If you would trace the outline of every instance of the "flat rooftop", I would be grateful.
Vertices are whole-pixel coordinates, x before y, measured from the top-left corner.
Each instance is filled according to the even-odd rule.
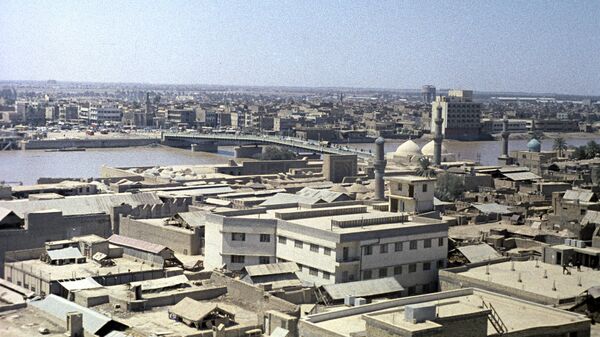
[[[408,217],[408,213],[397,213],[374,210],[371,206],[367,206],[367,212],[337,215],[310,216],[306,216],[302,218],[283,220],[289,223],[316,229],[342,234],[383,230],[434,225],[443,221],[429,223],[421,222],[412,222]],[[253,219],[277,219],[276,213],[302,211],[310,212],[320,210],[351,208],[362,207],[360,206],[335,207],[321,208],[300,208],[296,207],[268,210],[265,213],[233,216],[236,218]],[[339,222],[365,220],[365,225],[357,225],[353,227],[347,227],[343,228],[332,225],[332,220]],[[400,216],[406,217],[407,221],[392,220]],[[377,224],[369,224],[377,221],[377,219],[385,223]]]
[[[131,327],[136,336],[150,336],[154,335],[161,336],[186,336],[196,334],[203,330],[198,330],[188,326],[181,322],[177,322],[169,318],[168,307],[156,307],[151,310],[140,312],[114,312],[109,304],[94,308],[99,311]],[[225,299],[210,301],[200,301],[203,303],[211,303],[216,304],[221,308],[235,315],[235,321],[240,325],[254,325],[259,323],[256,312],[241,307],[229,302]]]
[[[511,271],[512,261],[506,261],[507,262],[494,263],[487,266],[470,267],[465,271],[459,271],[455,272],[451,269],[443,271],[456,274],[465,277],[494,284],[513,289],[515,293],[524,291],[538,295],[563,300],[574,298],[592,286],[596,286],[600,285],[600,271],[585,267],[581,267],[581,273],[574,268],[569,268],[571,275],[563,274],[562,266],[533,261],[514,261],[514,271]],[[487,268],[489,268],[489,275],[485,273]],[[545,272],[548,278],[543,278]],[[522,283],[518,281],[520,275]],[[556,290],[553,290],[553,285],[555,285]],[[581,286],[577,285],[581,280]]]
[[[114,258],[115,265],[102,267],[98,264],[89,260],[84,263],[60,265],[51,265],[37,259],[6,263],[5,266],[11,266],[16,269],[28,271],[35,275],[39,275],[43,279],[52,281],[99,276],[110,274],[122,274],[132,272],[159,270],[163,268],[159,266],[153,267],[148,263],[137,262],[131,259],[125,258]]]
[[[62,325],[59,325],[47,318],[46,315],[32,307],[23,308],[23,309],[0,312],[0,335],[4,337],[40,336],[55,337],[65,337],[66,329],[66,324]],[[45,328],[48,329],[49,333],[42,336],[37,330],[41,328]]]
[[[427,303],[436,304],[436,311],[440,317],[450,317],[475,313],[487,310],[482,307],[482,301],[492,305],[511,333],[518,331],[539,327],[558,326],[576,322],[583,322],[588,319],[584,316],[553,308],[481,290],[470,288],[462,289],[385,301],[367,305],[307,316],[304,320],[325,329],[343,336],[351,336],[356,333],[364,333],[366,329],[366,320],[362,317],[368,317],[393,326],[398,326],[404,329],[416,331],[438,326],[436,322],[428,321],[414,324],[404,320],[404,313],[406,305]],[[497,333],[493,326],[488,322],[488,335],[496,335]]]

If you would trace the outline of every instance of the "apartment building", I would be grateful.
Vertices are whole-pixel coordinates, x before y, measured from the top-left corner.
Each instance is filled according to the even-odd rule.
[[[469,90],[450,90],[447,96],[437,96],[435,101],[432,104],[431,130],[435,130],[435,121],[437,117],[437,112],[438,106],[440,106],[443,120],[442,131],[444,138],[448,139],[465,140],[474,140],[479,138],[481,130],[481,104],[472,101],[473,93]]]
[[[399,276],[409,294],[431,291],[435,289],[437,280],[437,269],[446,265],[448,225],[441,220],[410,217],[405,213],[395,213],[379,211],[364,205],[336,206],[329,205],[325,207],[298,207],[269,210],[251,214],[232,215],[226,216],[214,214],[207,215],[205,265],[207,269],[220,268],[239,270],[248,265],[278,262],[295,262],[300,268],[299,276],[303,281],[321,285],[394,276]]]

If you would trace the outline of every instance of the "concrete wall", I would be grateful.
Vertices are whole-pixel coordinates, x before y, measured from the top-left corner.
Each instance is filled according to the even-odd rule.
[[[300,314],[300,308],[297,306],[282,299],[270,295],[260,288],[246,283],[242,281],[231,278],[219,273],[215,272],[211,276],[211,281],[213,281],[216,286],[226,286],[227,288],[228,297],[237,301],[244,306],[256,311],[259,317],[263,317],[267,311],[275,310],[298,318]]]
[[[76,148],[108,148],[121,147],[144,146],[159,143],[159,139],[153,138],[125,138],[121,139],[62,139],[30,140],[21,142],[21,149],[26,150],[53,149]]]
[[[112,234],[109,215],[103,214],[63,216],[61,211],[50,212],[47,211],[43,212],[33,212],[28,214],[26,218],[25,229],[20,229],[0,230],[0,266],[4,264],[4,258],[7,251],[25,250],[38,248],[44,246],[45,241],[68,239],[73,237],[91,234],[95,234],[106,238]],[[4,269],[0,268],[0,277],[4,276]]]
[[[201,254],[202,248],[202,242],[203,238],[199,229],[192,230],[171,226],[159,226],[153,225],[127,217],[121,219],[120,226],[120,235],[135,238],[139,238],[152,243],[163,245],[179,253],[189,255],[196,255]]]

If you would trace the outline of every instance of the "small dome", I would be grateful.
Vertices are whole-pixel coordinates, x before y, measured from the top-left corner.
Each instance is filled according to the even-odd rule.
[[[532,138],[527,144],[528,150],[531,152],[540,152],[541,150],[541,144],[536,138]]]
[[[411,140],[407,140],[407,141],[398,146],[398,147],[395,152],[395,155],[404,156],[410,156],[421,155],[421,153],[419,145],[415,143],[415,142]]]
[[[434,155],[435,141],[433,140],[424,145],[422,149],[421,148],[421,153],[426,156],[432,156]],[[442,154],[448,154],[448,151],[444,144],[442,142]]]

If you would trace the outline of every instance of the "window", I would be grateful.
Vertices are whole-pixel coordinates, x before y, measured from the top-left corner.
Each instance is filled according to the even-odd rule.
[[[416,250],[417,248],[417,240],[414,240],[410,241],[410,250]]]
[[[422,187],[422,192],[427,192],[428,186],[428,184],[423,184]]]
[[[259,259],[259,264],[269,264],[270,262],[270,257],[266,256],[260,256]]]
[[[314,244],[310,244],[310,250],[311,252],[315,252],[318,253],[319,251],[319,246]]]
[[[239,255],[232,255],[231,258],[231,263],[244,263],[245,261],[245,256]]]
[[[440,269],[444,268],[445,266],[445,261],[443,260],[438,260],[437,263],[437,268]]]
[[[280,244],[287,244],[287,238],[282,236],[279,236],[278,239]]]
[[[387,268],[380,268],[379,271],[379,276],[380,278],[387,277]]]
[[[298,240],[295,240],[295,248],[299,248],[302,249],[303,247],[303,242]]]
[[[408,288],[408,294],[409,296],[417,294],[416,293],[416,287],[414,286],[412,286]]]
[[[396,242],[394,245],[396,253],[397,252],[402,251],[403,249],[403,243],[401,242]]]
[[[372,271],[370,270],[365,270],[363,273],[363,278],[364,280],[368,280],[372,278]]]
[[[412,263],[414,264],[409,264],[409,273],[413,273],[416,272],[417,267],[416,264]]]
[[[364,255],[372,255],[372,246],[368,245],[370,246],[364,246]]]
[[[430,291],[430,285],[428,284],[423,284],[422,287],[422,292],[425,293],[429,293]]]
[[[381,244],[380,247],[380,254],[384,254],[388,252],[388,244]]]
[[[445,238],[441,237],[439,238],[438,239],[438,246],[440,247],[444,245],[444,239]]]
[[[425,239],[424,242],[424,248],[431,248],[432,244],[432,240],[430,239]]]
[[[399,183],[398,186],[398,191],[400,191],[401,193],[402,189],[402,183]]]
[[[331,276],[332,275],[328,272],[323,272],[323,279],[329,280]]]
[[[394,275],[398,275],[402,274],[402,266],[395,266],[394,269]]]
[[[423,270],[426,271],[431,270],[431,263],[429,262],[424,262],[423,265]]]
[[[318,270],[314,268],[309,268],[309,275],[314,276],[318,276]]]
[[[330,256],[331,254],[331,249],[326,247],[324,247],[324,254]]]
[[[231,240],[234,241],[245,241],[245,233],[232,233],[231,236]]]
[[[270,242],[270,235],[268,234],[260,234],[260,242]]]

